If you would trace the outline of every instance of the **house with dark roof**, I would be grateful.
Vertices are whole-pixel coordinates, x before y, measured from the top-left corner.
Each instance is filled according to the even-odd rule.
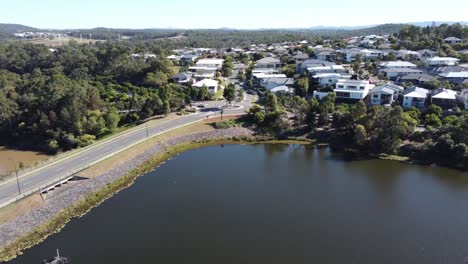
[[[436,80],[436,78],[430,75],[423,73],[413,73],[398,78],[397,81],[400,83],[406,83],[410,82],[416,85],[424,84],[424,83]]]
[[[256,68],[259,69],[275,69],[280,70],[282,65],[280,60],[272,57],[266,57],[257,61],[256,62]]]
[[[422,70],[411,68],[391,68],[387,69],[383,69],[379,71],[385,75],[388,79],[392,80],[396,80],[400,77],[405,76],[409,74],[422,74],[423,72]]]

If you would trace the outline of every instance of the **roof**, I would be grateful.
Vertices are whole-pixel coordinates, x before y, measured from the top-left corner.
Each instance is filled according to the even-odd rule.
[[[289,93],[291,88],[287,86],[283,86],[285,85],[281,86],[278,86],[270,90],[270,91],[275,93],[278,92],[287,92]]]
[[[294,84],[294,80],[292,78],[276,77],[272,77],[264,79],[263,78],[263,83],[274,83],[286,85],[290,85]]]
[[[418,66],[414,64],[406,61],[386,61],[388,62],[383,62],[378,65],[381,67],[390,68],[394,67],[407,68],[415,68]]]
[[[277,64],[281,63],[280,60],[272,57],[268,57],[261,59],[255,62],[258,64]]]
[[[389,94],[393,95],[395,92],[395,91],[391,89],[384,86],[378,86],[374,88],[371,93],[382,93]]]
[[[424,82],[429,81],[435,80],[436,78],[430,75],[422,73],[423,74],[417,73],[411,73],[413,74],[408,74],[404,76],[400,77],[400,80],[416,80]]]
[[[207,86],[205,87],[218,86],[219,82],[215,80],[209,79],[204,79],[200,81],[195,83],[194,85],[193,83],[193,86],[198,87]]]
[[[443,40],[445,41],[461,41],[461,39],[454,37],[449,37],[445,39]]]
[[[448,78],[467,78],[468,80],[468,71],[465,71],[461,72],[446,72],[439,74],[441,77]]]
[[[442,61],[459,61],[459,59],[450,57],[434,57],[427,60],[433,62]]]
[[[209,64],[222,65],[224,61],[223,59],[201,59],[195,64],[199,65],[204,64]]]
[[[302,67],[310,67],[305,65],[308,65],[327,66],[335,65],[335,63],[327,61],[316,59],[309,59],[301,63]]]
[[[400,86],[396,85],[392,83],[387,83],[387,84],[379,86],[376,86],[373,90],[373,92],[382,92],[394,94],[392,93],[396,92],[400,92],[404,91],[404,88]]]
[[[466,68],[462,66],[443,66],[435,69],[434,71],[439,73],[450,72],[459,72],[468,71],[468,68]]]
[[[436,89],[431,92],[432,98],[441,99],[445,99],[456,100],[456,91],[455,91],[442,88],[440,89]]]
[[[405,97],[422,98],[426,98],[428,93],[429,93],[429,90],[423,88],[417,87],[410,87],[412,88],[407,88],[403,93],[403,94]]]
[[[422,73],[422,70],[415,69],[411,68],[387,68],[389,69],[385,69],[381,70],[384,72],[391,73]]]

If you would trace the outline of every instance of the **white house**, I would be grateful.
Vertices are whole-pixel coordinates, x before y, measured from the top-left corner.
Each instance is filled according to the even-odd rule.
[[[319,84],[321,87],[334,86],[335,86],[337,82],[341,79],[350,79],[351,75],[336,73],[318,73],[320,74],[313,75],[312,78],[314,82]]]
[[[460,60],[456,58],[448,57],[432,57],[434,58],[427,59],[426,62],[431,66],[445,66],[443,65],[450,66],[457,65]]]
[[[406,61],[388,61],[384,62],[379,63],[379,67],[386,69],[403,68],[409,68],[413,69],[417,68],[417,65],[414,64]]]
[[[398,95],[403,93],[404,89],[403,87],[396,85],[392,83],[387,83],[387,84],[380,86],[375,87],[371,92],[371,101],[370,101],[372,105],[391,105],[398,97]]]
[[[199,88],[199,89],[205,86],[211,94],[212,94],[216,93],[219,89],[219,82],[215,80],[211,79],[204,79],[200,81],[199,81],[194,84],[193,83],[193,87]]]
[[[221,69],[224,62],[224,60],[222,59],[201,59],[196,62],[196,66],[198,67],[215,68],[218,70],[220,70]]]
[[[455,37],[449,37],[443,40],[445,41],[445,42],[452,45],[456,44],[460,44],[463,43],[463,40]]]
[[[382,52],[378,50],[360,49],[348,49],[350,50],[345,50],[342,52],[346,53],[346,61],[349,62],[354,62],[356,59],[359,54],[361,56],[363,60],[376,59],[384,54]]]
[[[362,80],[352,80],[340,79],[336,84],[334,91],[337,99],[345,99],[360,100],[364,99],[375,86],[368,81]]]
[[[455,91],[442,88],[440,88],[431,91],[431,103],[439,106],[444,109],[453,109],[455,106],[456,108],[457,92]]]
[[[429,93],[430,93],[429,90],[422,88],[416,87],[412,87],[407,89],[403,92],[403,108],[408,109],[412,107],[423,108],[424,108],[426,99],[427,98]]]

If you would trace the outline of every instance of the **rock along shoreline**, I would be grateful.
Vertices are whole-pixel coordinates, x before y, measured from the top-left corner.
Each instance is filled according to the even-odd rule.
[[[94,207],[98,205],[119,191],[132,184],[135,178],[150,169],[136,170],[156,156],[160,155],[164,156],[162,159],[150,164],[156,166],[179,151],[171,152],[167,150],[183,145],[188,145],[196,143],[213,143],[220,142],[224,140],[254,140],[254,132],[249,129],[237,127],[233,128],[197,133],[169,139],[156,143],[147,150],[122,164],[96,177],[84,181],[57,194],[50,197],[39,207],[32,210],[10,222],[0,226],[0,263],[13,259],[24,250],[41,242],[50,235],[59,231],[71,218],[81,216],[75,214],[80,211],[82,216]],[[137,173],[129,182],[123,183],[119,186],[113,189],[109,187],[133,172]],[[86,202],[89,197],[101,191],[105,191],[100,200]],[[68,209],[83,201],[85,205],[89,204],[88,208],[74,208],[74,210]],[[51,222],[55,222],[49,227],[43,227]],[[192,149],[190,146],[183,150]],[[60,221],[60,214],[64,214]],[[37,231],[42,227],[44,230]]]

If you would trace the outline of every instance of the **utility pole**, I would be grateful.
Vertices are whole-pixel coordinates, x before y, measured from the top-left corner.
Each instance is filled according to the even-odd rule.
[[[147,122],[145,123],[146,127],[146,137],[148,138],[149,137],[148,124]]]
[[[9,158],[9,160],[11,160],[14,166],[15,173],[16,175],[16,179],[17,183],[18,193],[21,194],[21,192],[19,180],[18,174],[19,170],[23,169],[24,167],[23,163],[21,161],[18,167],[16,163],[13,159]]]

